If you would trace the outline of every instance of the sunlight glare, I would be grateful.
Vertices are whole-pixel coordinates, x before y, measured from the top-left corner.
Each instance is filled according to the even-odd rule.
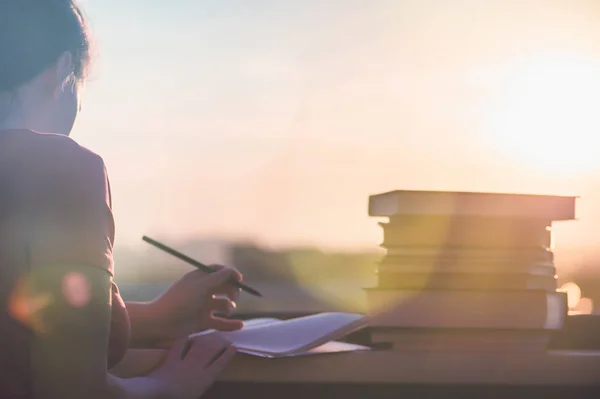
[[[597,110],[600,99],[600,64],[588,59],[556,55],[527,60],[510,69],[495,105],[491,109],[484,121],[484,130],[491,140],[491,144],[499,151],[507,153],[517,161],[546,173],[572,175],[600,166],[597,154],[597,143],[600,143],[600,114]]]
[[[572,282],[567,282],[561,286],[559,290],[567,293],[568,307],[572,309],[576,308],[581,299],[582,295],[580,287],[576,283]]]

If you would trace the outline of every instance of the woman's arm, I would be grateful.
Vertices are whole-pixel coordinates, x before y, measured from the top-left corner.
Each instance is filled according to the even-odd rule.
[[[111,375],[121,378],[131,378],[135,377],[146,376],[159,367],[164,361],[168,353],[168,351],[164,349],[129,349],[126,353],[124,357],[119,363],[109,370]]]
[[[237,330],[243,327],[243,321],[222,317],[231,313],[235,307],[235,302],[241,290],[230,284],[231,279],[241,280],[242,276],[237,270],[220,265],[211,265],[217,272],[208,274],[197,270],[188,273],[175,282],[157,298],[150,302],[129,302],[125,304],[128,310],[131,327],[130,347],[137,349],[159,349],[167,348],[176,340],[197,332],[211,329],[227,331]]]
[[[84,266],[50,265],[46,267],[34,269],[26,288],[16,296],[18,301],[26,301],[35,298],[49,298],[40,302],[42,307],[29,317],[30,327],[34,329],[34,337],[31,349],[31,366],[33,387],[36,398],[60,399],[75,399],[86,398],[95,399],[162,398],[167,394],[161,387],[158,380],[149,378],[121,379],[107,374],[107,353],[111,312],[110,294],[111,276],[105,271],[96,267]]]
[[[164,348],[161,341],[167,334],[160,322],[157,322],[157,318],[151,302],[126,302],[126,306],[131,326],[130,348],[139,349],[143,349]]]
[[[33,188],[32,198],[38,199],[28,207],[27,242],[25,280],[14,297],[13,316],[29,327],[33,333],[29,356],[31,365],[27,376],[36,398],[43,399],[134,399],[168,398],[173,399],[196,399],[208,388],[235,353],[230,344],[214,337],[206,337],[191,348],[185,358],[180,358],[184,341],[169,351],[166,362],[146,377],[121,379],[107,373],[107,363],[112,313],[112,294],[114,223],[112,216],[109,185],[105,167],[101,158],[69,141],[56,141],[47,145],[44,153],[47,164],[39,168],[43,173],[27,185]]]

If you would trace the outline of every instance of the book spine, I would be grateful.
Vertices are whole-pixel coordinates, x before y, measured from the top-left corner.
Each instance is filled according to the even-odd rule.
[[[386,261],[394,261],[411,259],[438,263],[483,262],[529,263],[534,262],[554,262],[554,253],[547,248],[541,246],[536,248],[501,250],[474,248],[421,247],[386,247],[387,253],[385,257]]]
[[[486,274],[466,273],[394,273],[378,272],[378,288],[385,289],[401,290],[405,289],[440,290],[460,290],[464,289],[477,290],[542,290],[550,292],[556,291],[557,287],[557,279],[553,276],[548,276],[530,275],[525,273],[501,274],[490,273]]]
[[[571,220],[575,219],[575,207],[576,197],[523,195],[490,193],[423,192],[407,192],[399,191],[369,196],[368,215],[376,217],[388,217],[398,215],[443,215],[489,217],[500,217],[530,219]]]
[[[523,262],[519,263],[495,262],[432,262],[408,260],[397,260],[392,261],[384,259],[376,265],[378,274],[385,273],[389,274],[400,273],[424,273],[428,274],[439,273],[447,274],[451,273],[466,274],[476,274],[485,278],[491,274],[525,274],[535,276],[544,276],[555,277],[557,273],[553,263],[552,262],[528,264]]]
[[[544,227],[531,228],[515,226],[510,226],[506,228],[465,228],[460,225],[442,226],[437,227],[423,226],[410,228],[388,224],[382,224],[384,237],[382,245],[386,247],[433,247],[456,248],[505,249],[552,248],[553,242],[552,231]]]
[[[558,292],[549,293],[541,290],[513,291],[506,290],[500,291],[460,290],[431,291],[407,290],[375,290],[366,290],[369,317],[371,327],[427,328],[478,328],[507,329],[533,329],[548,330],[559,329],[563,326],[568,310],[566,293]]]

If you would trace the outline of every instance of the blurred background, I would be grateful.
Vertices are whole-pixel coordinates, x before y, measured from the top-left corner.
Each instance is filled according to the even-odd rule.
[[[600,28],[600,2],[593,0],[285,0],[82,0],[96,39],[96,61],[73,137],[103,156],[110,173],[117,230],[115,254],[118,281],[125,299],[148,300],[191,268],[140,241],[144,233],[207,263],[224,263],[241,269],[247,281],[268,295],[269,301],[243,296],[238,303],[239,310],[356,310],[362,307],[362,287],[373,285],[382,234],[376,220],[367,216],[368,195],[395,189],[478,191],[579,195],[577,221],[555,223],[555,251],[560,284],[567,282],[574,311],[594,312],[593,302],[600,304],[600,239],[595,228],[600,220]]]

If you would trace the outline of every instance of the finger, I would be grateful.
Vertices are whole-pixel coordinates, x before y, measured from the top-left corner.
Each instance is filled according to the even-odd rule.
[[[220,271],[226,269],[227,269],[234,273],[234,274],[233,278],[238,281],[242,281],[243,280],[243,276],[240,271],[233,267],[226,266],[217,264],[211,264],[213,265],[208,266],[212,268],[216,271]]]
[[[226,268],[227,268],[227,266],[219,264],[212,264],[208,266],[216,271]]]
[[[172,360],[181,361],[182,353],[184,352],[184,348],[190,345],[189,341],[194,341],[186,337],[176,341],[170,348],[167,356],[166,361],[174,361]]]
[[[242,282],[243,276],[240,271],[233,267],[217,264],[212,264],[208,266],[216,271],[220,271],[224,269],[229,269],[235,271],[237,274],[238,275],[234,278],[237,280]]]
[[[211,288],[211,293],[218,295],[225,295],[233,301],[237,301],[241,293],[241,289],[238,288],[234,285],[227,281],[220,285]],[[229,269],[233,271],[232,279],[239,281],[243,281],[243,276],[237,269],[220,265],[211,265],[216,270]]]
[[[227,366],[237,353],[237,349],[234,345],[230,345],[227,349],[210,364],[204,371],[209,373],[213,375],[216,375],[222,372],[225,367]]]
[[[236,303],[228,298],[220,297],[214,297],[214,296],[210,299],[209,308],[211,312],[213,312],[224,313],[222,314],[230,315],[236,308]]]
[[[242,320],[228,319],[216,316],[213,316],[206,321],[206,328],[212,329],[220,331],[234,331],[243,328],[244,324]]]
[[[217,295],[223,295],[227,297],[234,302],[237,301],[241,293],[241,289],[238,288],[232,284],[225,283],[223,285],[216,287],[212,290],[212,294]]]
[[[241,280],[241,274],[236,270],[232,268],[222,268],[204,277],[203,282],[207,288],[212,291],[223,285],[228,284],[229,280],[233,279],[239,281]]]

